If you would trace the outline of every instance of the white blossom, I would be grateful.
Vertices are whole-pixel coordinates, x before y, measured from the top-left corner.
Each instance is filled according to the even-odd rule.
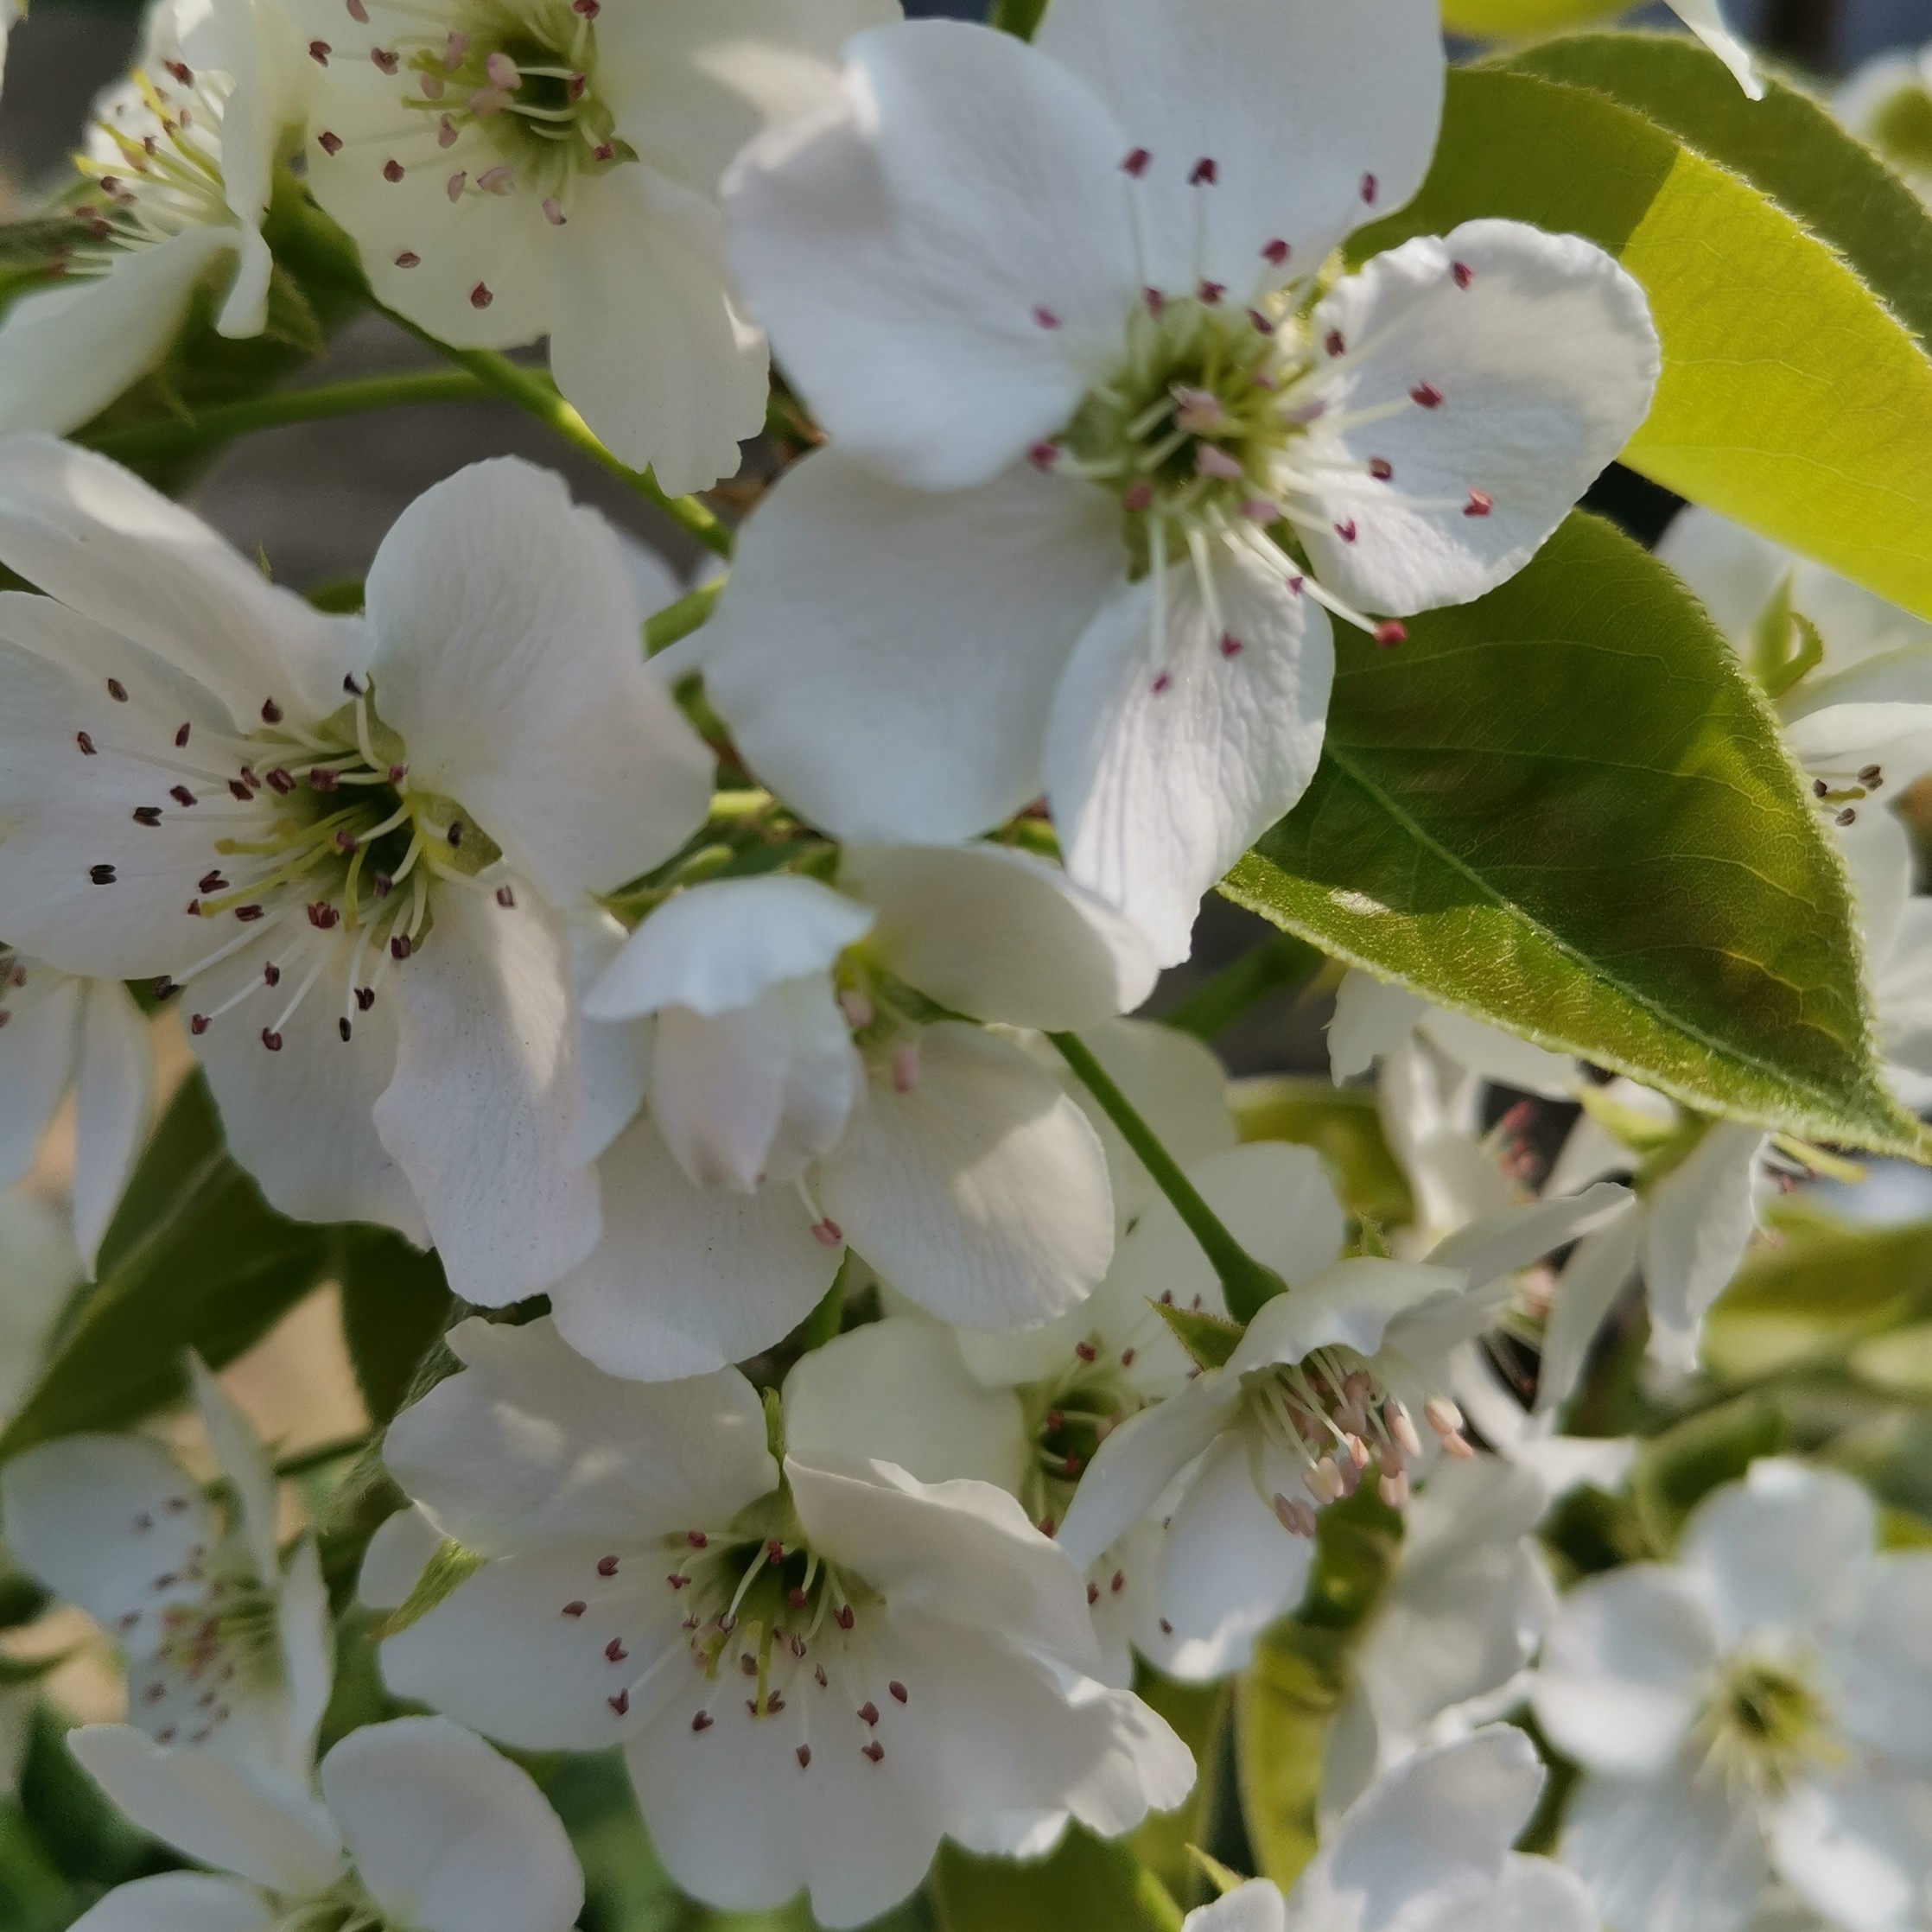
[[[728,183],[734,261],[781,360],[836,444],[787,472],[753,519],[703,652],[709,691],[753,765],[815,821],[841,836],[958,839],[995,826],[1045,792],[1073,876],[1126,908],[1170,963],[1185,956],[1198,897],[1307,785],[1319,753],[1331,674],[1328,610],[1397,640],[1395,617],[1476,596],[1521,568],[1645,414],[1658,361],[1642,293],[1590,244],[1492,220],[1403,245],[1316,294],[1316,271],[1350,229],[1412,197],[1427,168],[1439,120],[1444,51],[1427,0],[1373,0],[1343,10],[1255,0],[1054,0],[1032,46],[979,27],[924,21],[855,36],[837,103],[752,145]]]
[[[554,378],[608,447],[675,493],[703,487],[739,467],[738,442],[762,427],[768,389],[766,344],[740,310],[726,274],[717,184],[734,153],[756,133],[817,108],[836,91],[836,52],[848,34],[898,17],[895,0],[295,0],[312,67],[308,175],[317,199],[354,238],[378,297],[448,344],[503,348],[547,335]]]
[[[847,1927],[875,1916],[918,1885],[942,1836],[983,1847],[1006,1844],[1014,1816],[1066,1814],[1109,1835],[1181,1800],[1193,1776],[1186,1750],[1153,1712],[1090,1676],[1098,1657],[1078,1573],[1008,1497],[979,1481],[926,1484],[880,1461],[773,1456],[757,1393],[735,1370],[671,1383],[619,1382],[575,1355],[544,1319],[518,1328],[467,1322],[449,1339],[467,1366],[397,1419],[385,1450],[391,1469],[437,1527],[487,1560],[440,1605],[383,1647],[384,1675],[394,1692],[428,1701],[524,1749],[595,1750],[620,1744],[658,1854],[683,1889],[726,1910],[767,1910],[806,1890],[820,1923]]]
[[[226,338],[255,337],[265,327],[273,260],[260,228],[270,199],[275,167],[299,118],[297,57],[290,27],[273,0],[164,0],[149,14],[138,69],[101,97],[76,165],[90,185],[77,208],[92,237],[67,260],[58,283],[20,296],[0,321],[0,431],[73,429],[87,421],[161,361],[183,325],[196,292],[213,281],[219,291],[214,326]]]
[[[81,1270],[72,1237],[54,1212],[35,1195],[16,1185],[0,1192],[0,1421],[10,1417],[31,1389],[41,1371],[46,1350]]]
[[[385,538],[369,574],[367,620],[326,617],[277,588],[194,518],[105,461],[38,437],[0,445],[0,556],[49,594],[0,600],[0,892],[13,942],[70,974],[154,978],[179,998],[238,1158],[283,1211],[308,1218],[378,1221],[437,1243],[458,1292],[486,1303],[531,1293],[581,1260],[597,1240],[596,1179],[569,1144],[580,1096],[565,919],[675,849],[703,816],[709,760],[639,660],[635,605],[613,538],[594,513],[572,508],[559,480],[509,459],[473,466],[418,499]]]
[[[564,1830],[527,1774],[461,1728],[437,1717],[407,1717],[358,1729],[335,1746],[319,1766],[320,1802],[300,1776],[162,1747],[130,1726],[86,1725],[70,1734],[70,1746],[85,1769],[136,1825],[212,1871],[170,1872],[118,1886],[75,1922],[74,1932],[286,1932],[323,1924],[426,1932],[569,1932],[583,1901],[582,1878]]]
[[[585,1004],[602,1036],[618,1021],[649,1017],[648,1108],[601,1160],[608,1224],[601,1247],[550,1291],[560,1328],[572,1344],[613,1372],[658,1379],[706,1372],[783,1338],[829,1290],[847,1243],[893,1287],[939,1316],[979,1327],[1012,1328],[1040,1323],[1083,1299],[1102,1275],[1113,1244],[1113,1210],[1103,1147],[1076,1103],[1020,1044],[976,1022],[1056,1028],[1096,1021],[1140,1002],[1154,978],[1148,950],[1126,920],[1042,861],[1002,848],[850,847],[839,855],[837,891],[808,876],[772,875],[704,883],[677,895],[645,919],[604,970]]]
[[[1509,1847],[1528,1823],[1544,1779],[1534,1750],[1522,1733],[1498,1726],[1414,1757],[1382,1776],[1344,1814],[1286,1898],[1268,1880],[1252,1880],[1187,1916],[1183,1932],[1598,1932],[1588,1896],[1570,1873],[1543,1859],[1517,1855]]]
[[[1921,1552],[1878,1553],[1873,1503],[1849,1477],[1771,1458],[1704,1500],[1686,1527],[1675,1562],[1633,1565],[1584,1581],[1561,1604],[1533,1689],[1538,1720],[1554,1745],[1586,1770],[1567,1811],[1559,1854],[1590,1881],[1611,1932],[1725,1932],[1749,1918],[1775,1873],[1830,1922],[1859,1932],[1897,1932],[1923,1923],[1932,1861],[1932,1679],[1923,1640],[1932,1607],[1932,1558]]]
[[[1925,138],[1929,120],[1932,118],[1932,66],[1929,66],[1927,48],[1887,50],[1862,63],[1839,88],[1832,106],[1837,117],[1850,131],[1873,147],[1923,200],[1932,200],[1932,147]]]
[[[100,1624],[125,1658],[130,1720],[162,1746],[200,1747],[297,1778],[306,1776],[334,1666],[327,1601],[313,1537],[301,1540],[285,1562],[277,1547],[275,1474],[249,1421],[197,1358],[190,1357],[196,1407],[220,1474],[220,1492],[214,1497],[162,1445],[143,1436],[73,1433],[27,1449],[0,1469],[7,1545],[16,1560],[57,1595],[78,1605]]]

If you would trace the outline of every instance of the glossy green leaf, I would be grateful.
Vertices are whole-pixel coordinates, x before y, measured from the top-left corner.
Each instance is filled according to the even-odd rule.
[[[1183,1914],[1159,1881],[1136,1861],[1124,1844],[1103,1841],[1075,1826],[1049,1858],[1025,1862],[977,1856],[944,1843],[928,1883],[941,1932],[1179,1932]]]
[[[1606,524],[1578,514],[1517,578],[1475,604],[1415,619],[1401,647],[1382,652],[1352,630],[1341,632],[1325,752],[1311,791],[1230,875],[1229,896],[1338,956],[1548,1045],[1631,1075],[1696,1109],[1876,1148],[1912,1151],[1919,1132],[1879,1079],[1871,1050],[1846,885],[1783,752],[1774,720],[1706,615],[1667,569]]]
[[[335,1252],[334,1230],[289,1222],[265,1205],[254,1185],[222,1152],[221,1127],[200,1077],[184,1085],[157,1130],[104,1246],[105,1268],[96,1286],[86,1293],[58,1338],[40,1380],[0,1437],[0,1459],[48,1438],[79,1430],[123,1428],[178,1397],[186,1388],[184,1352],[192,1347],[216,1368],[245,1351],[330,1272]]]
[[[1416,200],[1355,239],[1363,254],[1416,233],[1442,233],[1468,218],[1500,215],[1588,237],[1612,253],[1646,289],[1664,347],[1663,372],[1650,414],[1624,459],[1650,479],[1812,556],[1908,608],[1932,617],[1932,365],[1918,340],[1833,248],[1748,181],[1680,142],[1653,120],[1598,92],[1503,69],[1452,71],[1435,167]]]
[[[1628,10],[1627,0],[1443,0],[1442,22],[1450,31],[1472,37],[1501,39],[1548,34],[1605,19]]]
[[[1701,44],[1681,36],[1603,33],[1570,35],[1541,43],[1510,57],[1508,69],[1607,94],[1755,187],[1841,255],[1865,283],[1923,342],[1932,343],[1932,211],[1870,149],[1846,131],[1819,102],[1770,75],[1762,101],[1749,100],[1722,62]]]

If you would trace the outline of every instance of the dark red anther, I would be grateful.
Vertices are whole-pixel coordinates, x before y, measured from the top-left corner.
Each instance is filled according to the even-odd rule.
[[[355,1001],[359,1011],[366,1012],[372,1009],[375,1001],[375,988],[372,986],[365,986],[355,989]]]
[[[1097,1603],[1099,1595],[1098,1586],[1090,1581],[1086,1586],[1087,1603],[1090,1608]]]
[[[264,723],[273,726],[282,721],[284,714],[278,703],[271,696],[264,700],[260,709],[260,715]]]
[[[1469,288],[1473,279],[1473,271],[1465,264],[1459,261],[1452,264],[1452,271],[1453,279],[1458,288],[1463,289]]]
[[[392,157],[385,161],[382,171],[384,179],[393,185],[399,183],[404,180],[405,171],[402,163]]]
[[[1272,265],[1279,267],[1287,260],[1291,252],[1290,245],[1285,239],[1274,238],[1267,243],[1262,251],[1262,257]]]
[[[188,743],[191,731],[191,721],[184,721],[177,729],[174,741],[177,748],[185,748]]]
[[[1344,543],[1352,543],[1357,541],[1358,532],[1355,521],[1350,518],[1338,521],[1334,524],[1335,532]]]
[[[399,963],[408,960],[411,953],[411,943],[408,934],[394,934],[389,942],[391,957]]]
[[[807,1592],[801,1587],[793,1586],[787,1591],[787,1601],[789,1607],[795,1611],[802,1611],[809,1605],[810,1598]]]
[[[283,1036],[272,1027],[264,1027],[260,1035],[263,1045],[270,1052],[279,1052],[283,1046]]]
[[[896,1681],[888,1681],[888,1691],[894,1700],[903,1705],[908,1702],[908,1694],[903,1683]]]
[[[1201,302],[1209,306],[1217,305],[1225,291],[1225,285],[1211,280],[1203,279],[1198,285],[1197,295]]]
[[[307,907],[307,916],[310,925],[319,930],[331,930],[340,922],[337,910],[325,901],[311,902]]]
[[[708,1547],[708,1537],[704,1532],[698,1530],[687,1530],[686,1535],[686,1541],[692,1548],[702,1549]]]
[[[1360,185],[1361,198],[1365,205],[1373,206],[1376,200],[1378,191],[1377,177],[1372,173],[1363,173]]]
[[[690,1728],[695,1732],[702,1732],[710,1728],[715,1721],[707,1712],[700,1711],[692,1718]]]
[[[339,154],[344,144],[340,137],[329,130],[320,130],[317,136],[317,143],[325,154],[332,157]]]
[[[254,923],[264,916],[264,908],[261,904],[253,902],[235,907],[234,915],[239,923]]]
[[[271,988],[277,986],[281,982],[283,976],[281,968],[270,960],[265,963],[263,970],[263,977],[265,984]]]
[[[227,787],[232,796],[240,802],[246,803],[251,802],[253,795],[248,786],[238,779],[228,781]]]
[[[885,1754],[883,1745],[876,1739],[873,1739],[862,1747],[861,1754],[875,1764],[881,1762]]]
[[[1143,302],[1149,313],[1155,320],[1159,320],[1164,313],[1166,298],[1162,291],[1156,288],[1147,287],[1142,289]]]
[[[869,1700],[859,1707],[857,1714],[868,1726],[876,1725],[880,1714],[876,1705]]]
[[[209,1023],[207,1016],[200,1014],[195,1014],[190,1016],[189,1027],[192,1035],[198,1037],[207,1033]]]
[[[415,251],[404,250],[397,254],[394,258],[395,265],[400,268],[412,268],[420,264],[421,257]]]
[[[512,888],[506,884],[498,887],[494,895],[496,903],[504,909],[513,909],[516,903]]]
[[[338,1026],[340,1039],[346,1044],[351,1041],[353,1034],[352,1021],[346,1016],[339,1017]]]
[[[1211,157],[1204,156],[1198,160],[1190,172],[1188,179],[1190,185],[1214,185],[1217,181],[1217,165]]]
[[[346,855],[353,854],[358,848],[359,841],[355,832],[342,827],[334,833],[333,842],[337,851]]]
[[[264,776],[264,783],[278,796],[288,797],[296,790],[297,781],[286,768],[277,766],[270,769]]]
[[[460,820],[453,820],[448,829],[446,834],[447,843],[454,849],[461,847],[464,832],[463,823]]]
[[[1169,673],[1163,670],[1153,679],[1151,688],[1153,694],[1157,696],[1163,695],[1171,687],[1172,678]]]
[[[1130,151],[1120,164],[1123,171],[1134,178],[1140,179],[1145,175],[1152,157],[1149,150],[1143,147],[1136,147]]]
[[[308,773],[308,781],[313,790],[326,793],[334,793],[340,789],[340,775],[334,767],[326,766],[312,766]]]
[[[205,874],[198,882],[198,889],[204,893],[211,893],[226,888],[228,882],[219,870],[216,869]]]
[[[608,1706],[618,1717],[621,1718],[628,1714],[630,1705],[629,1693],[627,1687],[605,1700]]]
[[[129,701],[126,688],[118,678],[109,677],[106,680],[106,688],[111,696],[115,702],[125,703]]]
[[[1341,357],[1345,352],[1345,340],[1340,329],[1331,329],[1325,339],[1325,349],[1327,355],[1331,358]]]
[[[85,730],[76,732],[76,742],[83,755],[93,756],[98,754],[96,747],[90,734]]]
[[[379,48],[372,48],[371,52],[372,61],[382,72],[391,76],[397,73],[399,63],[398,55],[395,52]]]
[[[1035,468],[1044,473],[1052,469],[1060,454],[1059,445],[1049,441],[1042,441],[1032,445],[1027,453],[1028,460]]]
[[[809,1767],[812,1754],[809,1745],[802,1744],[796,1748],[795,1755],[798,1762],[802,1769]]]
[[[153,982],[152,996],[158,1001],[164,1001],[178,990],[177,984],[170,976],[163,976]]]
[[[562,1606],[561,1615],[577,1619],[585,1614],[588,1605],[583,1600],[573,1600]]]
[[[184,808],[192,807],[198,802],[196,796],[184,785],[178,785],[170,788],[170,796]]]
[[[1368,464],[1368,472],[1371,478],[1378,481],[1387,482],[1392,480],[1395,474],[1393,465],[1385,459],[1378,456],[1370,458]]]
[[[607,1662],[614,1663],[625,1661],[629,1655],[620,1637],[613,1637],[605,1648],[604,1654]]]
[[[158,827],[161,822],[162,815],[161,808],[155,806],[143,806],[133,810],[131,816],[134,822],[149,828]]]
[[[1471,488],[1463,512],[1468,518],[1484,518],[1490,515],[1493,509],[1493,499],[1485,493]]]
[[[1061,320],[1053,310],[1044,305],[1036,305],[1032,313],[1034,322],[1042,329],[1055,330],[1061,327]]]
[[[1224,659],[1231,659],[1240,655],[1245,647],[1243,642],[1229,632],[1223,632],[1219,642],[1219,649]]]
[[[620,1558],[614,1554],[609,1554],[601,1558],[596,1564],[596,1572],[601,1577],[607,1579],[618,1574]]]
[[[1378,648],[1387,650],[1406,641],[1408,633],[1401,623],[1393,620],[1387,620],[1376,626],[1372,634],[1373,640]]]
[[[494,299],[493,292],[485,283],[480,281],[470,289],[468,298],[472,307],[479,310],[486,308],[491,305]]]
[[[842,1605],[835,1611],[835,1619],[842,1630],[852,1630],[855,1622],[855,1615],[850,1605]]]
[[[1120,1359],[1122,1369],[1130,1368],[1136,1358],[1137,1351],[1134,1348],[1129,1347],[1122,1350]]]
[[[1081,1361],[1090,1363],[1096,1359],[1096,1350],[1095,1345],[1090,1342],[1084,1340],[1076,1344],[1075,1353]]]

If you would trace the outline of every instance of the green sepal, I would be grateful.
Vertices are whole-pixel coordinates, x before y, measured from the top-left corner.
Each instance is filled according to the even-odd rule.
[[[1204,1370],[1223,1367],[1235,1352],[1245,1331],[1243,1325],[1202,1311],[1182,1308],[1170,1302],[1151,1300],[1148,1304],[1161,1319],[1192,1359]]]

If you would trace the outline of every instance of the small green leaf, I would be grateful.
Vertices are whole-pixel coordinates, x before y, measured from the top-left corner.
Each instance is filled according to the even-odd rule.
[[[1663,346],[1663,370],[1651,411],[1623,459],[1647,477],[1814,558],[1922,616],[1932,609],[1932,366],[1922,345],[1846,257],[1755,185],[1605,94],[1501,68],[1451,72],[1444,128],[1432,175],[1414,202],[1350,245],[1363,254],[1476,217],[1502,216],[1586,237],[1611,252],[1645,289]]]
[[[391,1230],[358,1225],[340,1231],[334,1268],[341,1290],[344,1334],[359,1389],[371,1419],[379,1426],[390,1420],[410,1396],[422,1363],[440,1342],[454,1306],[437,1255],[417,1250]]]
[[[1205,1370],[1221,1368],[1232,1357],[1245,1331],[1240,1325],[1198,1310],[1183,1309],[1170,1302],[1151,1301],[1150,1305],[1199,1368]]]
[[[1643,1444],[1632,1475],[1631,1491],[1640,1522],[1653,1549],[1662,1555],[1672,1550],[1688,1516],[1704,1498],[1720,1485],[1740,1479],[1756,1459],[1777,1453],[1785,1442],[1785,1422],[1777,1408],[1757,1397],[1747,1396],[1689,1418]]]
[[[1884,1151],[1915,1152],[1920,1129],[1885,1089],[1872,1052],[1849,893],[1763,699],[1700,608],[1664,567],[1603,523],[1575,515],[1516,579],[1476,603],[1413,620],[1407,644],[1386,652],[1343,629],[1324,758],[1310,791],[1230,875],[1228,895],[1336,955],[1555,1049],[1626,1073],[1700,1111]]]
[[[140,1164],[102,1251],[109,1266],[65,1323],[38,1382],[0,1437],[0,1460],[47,1438],[81,1430],[124,1428],[179,1397],[186,1388],[185,1352],[192,1348],[217,1368],[245,1351],[327,1275],[335,1250],[332,1230],[289,1222],[267,1207],[255,1186],[221,1152],[220,1128],[205,1084],[197,1075],[178,1094]]]
[[[385,1617],[375,1635],[378,1642],[399,1635],[432,1611],[482,1566],[484,1556],[447,1537],[432,1554],[405,1601]]]

